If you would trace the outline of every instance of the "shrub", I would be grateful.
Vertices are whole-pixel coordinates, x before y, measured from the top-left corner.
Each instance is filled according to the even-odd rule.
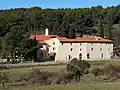
[[[120,78],[120,66],[116,66],[111,64],[109,65],[107,65],[103,68],[106,75],[107,74],[109,77],[114,78]]]
[[[95,68],[91,70],[91,72],[94,76],[98,76],[103,75],[106,77],[102,80],[107,80],[107,83],[109,81],[113,81],[119,79],[120,77],[120,66],[116,66],[111,64],[109,64],[107,65],[102,68]]]
[[[103,74],[103,70],[99,68],[93,68],[91,71],[91,73],[95,76],[101,76],[99,75]]]
[[[29,81],[31,84],[36,84],[45,85],[58,84],[66,84],[70,82],[70,80],[67,75],[68,74],[59,75],[58,73],[48,72],[41,72],[37,69],[33,69],[33,71],[31,75],[31,77]]]
[[[73,78],[75,78],[76,81],[80,81],[80,77],[84,74],[86,73],[87,74],[86,72],[89,67],[90,69],[90,65],[87,61],[83,60],[77,60],[75,57],[74,59],[69,62],[71,63],[68,63],[66,68],[68,72],[70,77]]]

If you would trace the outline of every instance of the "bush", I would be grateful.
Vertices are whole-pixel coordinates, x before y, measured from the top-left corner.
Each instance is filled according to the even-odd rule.
[[[37,69],[33,69],[33,73],[32,71],[31,76],[29,82],[32,84],[47,85],[56,84],[66,84],[70,82],[70,80],[67,75],[68,74],[62,75],[57,74],[59,73],[47,72],[41,72]]]
[[[69,62],[71,63],[68,63],[66,68],[68,72],[70,77],[74,79],[74,77],[76,81],[80,81],[80,77],[84,74],[88,74],[88,68],[90,68],[90,65],[87,61],[83,60],[77,60],[75,57],[74,59]]]
[[[103,69],[106,75],[107,74],[109,77],[114,78],[120,78],[120,66],[116,66],[111,64],[110,65],[106,65]]]
[[[104,74],[103,69],[97,68],[93,68],[91,71],[91,73],[95,76],[99,76],[103,74],[103,72]]]
[[[98,76],[103,75],[101,76],[105,76],[107,77],[102,80],[107,80],[107,83],[109,81],[113,81],[119,79],[120,77],[120,66],[112,65],[113,64],[109,64],[107,65],[102,68],[95,68],[91,70],[91,72],[94,76]]]

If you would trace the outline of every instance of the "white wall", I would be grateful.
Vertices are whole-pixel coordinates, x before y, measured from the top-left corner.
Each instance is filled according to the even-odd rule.
[[[57,53],[59,45],[60,40],[59,42],[58,38],[54,38],[50,39],[44,42],[48,43],[48,45],[50,45],[49,49],[49,53],[53,52]],[[54,47],[54,51],[53,49]]]
[[[46,50],[46,45],[42,45],[43,47],[44,48],[40,48]]]
[[[87,46],[87,53],[91,54],[90,55],[90,59],[88,60],[103,60],[101,59],[105,60],[106,58],[106,60],[111,58],[113,50],[113,44],[111,43],[88,43]],[[90,49],[93,48],[93,50]],[[103,58],[102,56],[103,53]]]
[[[80,43],[72,43],[72,46],[71,43],[63,43],[63,46],[62,43],[58,43],[58,47],[59,46],[56,53],[56,57],[55,60],[58,61],[56,60],[62,61],[67,60],[68,62],[69,58],[69,54],[71,57],[71,59],[70,60],[74,58],[79,58],[79,54],[82,53],[82,59],[87,60],[100,60],[105,59],[103,60],[108,59],[110,59],[112,55],[113,51],[113,44],[111,43],[106,43],[108,44],[104,43],[100,44],[102,43],[92,43],[94,44],[90,43],[81,43],[81,46]],[[90,57],[90,59],[87,58],[87,53],[89,53]],[[102,59],[101,54],[103,54],[103,58]],[[93,48],[93,51],[90,49]],[[71,50],[72,47],[72,52]],[[81,51],[79,50],[82,49]]]
[[[87,49],[87,43],[81,43],[83,44],[77,43],[72,43],[72,46],[71,43],[63,43],[63,46],[61,42],[59,45],[59,46],[58,52],[57,52],[55,60],[58,61],[56,60],[62,61],[66,60],[69,61],[69,56],[70,54],[71,58],[70,60],[74,58],[79,58],[79,54],[82,53],[86,53]],[[86,58],[86,55],[83,54],[83,58]],[[72,47],[72,52],[71,50]],[[79,50],[82,49],[81,51]]]
[[[78,58],[79,60],[79,54],[81,53],[82,55],[82,59],[87,60],[102,60],[102,59],[105,60],[110,59],[113,53],[113,43],[71,43],[73,44],[69,43],[63,43],[63,46],[62,44],[59,40],[58,38],[53,38],[44,42],[48,43],[48,45],[50,45],[49,49],[49,53],[54,52],[56,53],[55,61],[69,61],[69,55],[71,56],[70,60],[74,58]],[[89,53],[90,57],[89,59],[87,57],[87,53]],[[103,54],[103,57],[100,56]],[[93,50],[90,49],[93,48]],[[71,50],[72,47],[72,52]],[[53,49],[54,47],[54,51]],[[81,48],[81,51],[80,50]]]

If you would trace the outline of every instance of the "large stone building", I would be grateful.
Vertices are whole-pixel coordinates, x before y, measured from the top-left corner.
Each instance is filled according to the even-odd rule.
[[[64,37],[60,37],[57,35],[49,35],[48,33],[48,29],[46,29],[46,31],[45,35],[31,35],[30,38],[32,39],[36,37],[36,39],[42,46],[43,44],[43,48],[49,55],[54,53],[55,57],[54,56],[56,62],[57,61],[68,61],[74,58],[82,59],[87,60],[106,60],[111,59],[111,58],[113,54],[113,41],[103,38],[95,36],[88,36],[78,37],[75,39],[68,39]]]

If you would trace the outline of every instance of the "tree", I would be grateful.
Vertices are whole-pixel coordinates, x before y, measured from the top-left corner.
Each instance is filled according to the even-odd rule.
[[[6,55],[10,55],[11,59],[12,58],[16,57],[14,56],[14,52],[16,48],[20,42],[21,40],[24,36],[23,28],[19,26],[15,26],[11,28],[11,32],[8,32],[4,37],[2,40],[2,45],[1,43],[2,49],[3,54],[5,51],[6,53]]]
[[[80,81],[81,76],[86,73],[87,69],[90,68],[90,65],[87,61],[83,60],[77,60],[75,57],[74,59],[69,62],[71,63],[68,63],[66,68],[70,76],[72,76],[74,79],[75,77],[75,79],[77,82]]]
[[[20,43],[18,47],[18,49],[20,53],[20,55],[22,55],[23,56],[25,60],[30,60],[34,59],[34,61],[37,61],[37,49],[41,48],[40,47],[40,44],[39,46],[37,42],[35,37],[33,40],[28,38],[28,37],[24,39],[20,42]]]
[[[92,16],[78,16],[78,20],[75,21],[74,26],[74,28],[77,30],[74,32],[79,33],[80,33],[80,37],[81,37],[86,34],[89,35],[97,33],[95,32],[97,31],[93,28],[94,24],[93,26],[93,21],[91,17]]]
[[[111,41],[112,39],[112,29],[114,29],[113,26],[115,19],[116,15],[115,17],[116,13],[116,12],[114,8],[112,9],[110,9],[107,14],[106,16],[106,20],[108,33],[108,37]]]
[[[99,15],[99,24],[98,24],[100,35],[99,36],[103,38],[104,38],[104,19],[103,15]]]
[[[9,55],[17,49],[15,48],[19,46],[18,45],[23,39],[25,34],[29,32],[36,34],[44,34],[44,30],[45,28],[49,28],[50,30],[50,34],[56,34],[60,36],[64,36],[68,38],[74,38],[77,36],[89,35],[96,35],[96,32],[98,32],[99,36],[103,37],[106,36],[110,39],[114,39],[115,35],[114,36],[113,28],[114,24],[118,24],[118,23],[120,20],[120,5],[117,6],[115,6],[104,8],[101,6],[97,6],[89,8],[85,8],[67,9],[60,8],[62,9],[43,9],[39,7],[26,8],[22,8],[16,9],[18,8],[7,10],[0,10],[0,34],[1,32],[3,33],[2,38],[3,36],[2,43],[2,54],[7,56]],[[104,30],[108,29],[107,30],[107,31]]]

